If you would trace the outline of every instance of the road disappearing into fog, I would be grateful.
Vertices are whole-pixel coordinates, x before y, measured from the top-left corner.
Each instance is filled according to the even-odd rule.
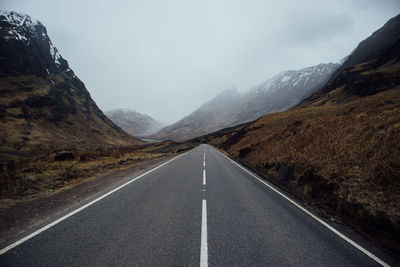
[[[54,221],[33,233],[1,250],[0,266],[175,266],[379,266],[379,260],[351,244],[237,164],[210,146],[202,145],[195,149],[175,158],[115,189]]]

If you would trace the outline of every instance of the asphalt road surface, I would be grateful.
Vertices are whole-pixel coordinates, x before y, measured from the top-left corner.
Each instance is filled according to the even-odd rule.
[[[182,155],[143,175],[72,213],[64,216],[27,237],[1,250],[0,254],[0,266],[214,266],[379,266],[378,262],[329,229],[318,221],[210,146],[203,145]]]

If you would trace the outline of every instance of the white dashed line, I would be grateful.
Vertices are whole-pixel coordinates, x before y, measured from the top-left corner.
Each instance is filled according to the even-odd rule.
[[[202,201],[202,215],[201,234],[201,240],[200,263],[200,267],[207,267],[208,265],[208,250],[207,231],[207,208],[206,201],[204,198]]]

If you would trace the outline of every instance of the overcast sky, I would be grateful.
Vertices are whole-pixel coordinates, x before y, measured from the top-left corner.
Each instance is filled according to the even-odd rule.
[[[94,99],[103,111],[118,108],[127,108],[148,114],[165,123],[171,123],[187,115],[224,89],[235,87],[241,91],[245,91],[284,70],[303,68],[320,63],[335,62],[349,54],[358,43],[380,27],[390,18],[400,13],[400,1],[396,0],[290,0],[244,0],[240,1],[230,0],[98,0],[94,1],[70,0],[66,1],[44,0],[0,0],[1,9],[23,12],[41,21],[47,29],[54,44],[76,74],[85,84]]]

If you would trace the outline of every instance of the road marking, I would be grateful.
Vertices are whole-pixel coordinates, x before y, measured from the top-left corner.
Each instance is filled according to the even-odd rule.
[[[206,171],[207,170],[203,169],[203,185],[206,185]]]
[[[78,208],[56,220],[33,232],[0,250],[0,255],[1,255],[23,243],[28,240],[54,226],[59,223],[68,218],[92,205],[122,188],[133,182],[158,169],[188,153],[192,151],[189,151],[176,157],[171,159],[164,163],[144,173],[114,189],[93,200],[86,204]]]
[[[349,243],[353,246],[361,251],[369,257],[381,265],[387,267],[391,266],[385,262],[369,251],[361,246],[333,227],[309,211],[293,200],[275,188],[271,185],[254,174],[238,163],[231,159],[227,156],[218,150],[214,149],[219,153],[234,163],[243,170],[271,189],[284,198],[310,216],[326,227],[334,233]]]
[[[208,265],[208,250],[207,231],[207,208],[206,204],[207,204],[205,199],[203,199],[202,202],[202,216],[201,235],[201,242],[200,261],[200,267],[207,267]]]
[[[205,167],[205,160],[203,160],[203,167]]]

